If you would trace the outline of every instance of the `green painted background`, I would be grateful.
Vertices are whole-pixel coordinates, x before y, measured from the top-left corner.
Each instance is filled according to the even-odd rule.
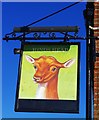
[[[76,100],[77,98],[77,71],[78,55],[78,45],[71,45],[69,51],[23,51],[22,61],[21,76],[20,83],[19,94],[19,98],[22,99],[35,99],[35,95],[37,87],[38,86],[36,82],[35,84],[34,81],[32,79],[35,72],[35,71],[32,64],[27,61],[25,57],[25,55],[29,55],[35,58],[37,58],[43,55],[50,56],[52,56],[56,58],[59,62],[63,62],[67,61],[67,60],[72,58],[76,58],[76,62],[69,68],[61,68],[59,73],[58,80],[58,89],[59,99],[70,100]]]

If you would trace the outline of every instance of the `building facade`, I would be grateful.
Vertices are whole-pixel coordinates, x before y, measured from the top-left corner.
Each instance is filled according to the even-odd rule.
[[[97,39],[95,39],[95,43],[96,55],[96,60],[94,66],[94,118],[95,118],[99,119],[99,38]],[[94,30],[94,35],[95,37],[99,37],[99,28],[98,30],[99,26],[99,2],[94,2],[94,27],[98,28]]]

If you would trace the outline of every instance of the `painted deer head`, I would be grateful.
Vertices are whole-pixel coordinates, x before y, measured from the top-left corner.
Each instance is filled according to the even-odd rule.
[[[62,68],[67,68],[71,66],[75,61],[75,59],[71,59],[63,63],[58,62],[54,57],[48,56],[42,56],[38,58],[34,58],[28,55],[26,55],[26,57],[27,61],[31,63],[32,64],[33,64],[35,71],[36,71],[33,77],[34,81],[38,83],[46,83],[53,79],[55,79],[55,77],[58,77],[59,69]]]

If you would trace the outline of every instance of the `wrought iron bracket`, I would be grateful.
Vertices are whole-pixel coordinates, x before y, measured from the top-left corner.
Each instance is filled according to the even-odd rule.
[[[14,31],[10,33],[5,35],[6,36],[2,39],[5,40],[8,42],[10,40],[18,40],[22,42],[22,41],[31,40],[63,40],[63,42],[67,42],[71,39],[78,40],[78,39],[83,40],[85,40],[90,39],[88,38],[84,37],[79,37],[78,35],[79,27],[77,26],[65,26],[65,27],[63,26],[59,27],[56,26],[52,27],[18,27],[20,28],[16,27],[12,30]],[[99,40],[99,37],[90,37],[90,38],[91,39],[95,39]]]
[[[79,27],[77,26],[58,26],[60,27],[54,26],[55,27],[51,26],[53,27],[49,26],[51,27],[18,27],[20,28],[16,27],[12,30],[14,31],[9,34],[6,34],[4,38],[2,39],[7,41],[12,40],[18,40],[22,41],[29,40],[56,40],[61,39],[59,40],[64,40],[65,42],[70,39],[77,39],[77,34],[79,30]],[[68,33],[73,33],[73,35],[69,35]]]

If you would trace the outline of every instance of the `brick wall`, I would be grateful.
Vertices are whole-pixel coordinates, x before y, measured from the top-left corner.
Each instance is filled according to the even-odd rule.
[[[96,61],[94,67],[94,118],[95,118],[99,119],[99,57],[96,57]],[[95,7],[94,14],[94,27],[99,27],[99,2],[94,2],[94,9]],[[95,40],[96,46],[96,53],[99,53],[99,40]],[[94,30],[94,36],[99,36],[99,30]]]

